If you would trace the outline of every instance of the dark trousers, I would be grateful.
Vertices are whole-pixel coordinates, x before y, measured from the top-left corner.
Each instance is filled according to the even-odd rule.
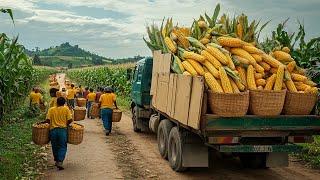
[[[73,109],[74,109],[75,104],[75,100],[73,99],[67,99],[67,105]]]
[[[53,155],[54,157],[54,161],[61,162],[63,162],[64,161],[67,150],[67,129],[65,128],[55,128],[50,130],[50,137],[52,148]]]
[[[112,112],[113,110],[109,108],[104,108],[102,109],[101,110],[101,116],[103,123],[104,128],[108,131],[111,132],[112,128]]]

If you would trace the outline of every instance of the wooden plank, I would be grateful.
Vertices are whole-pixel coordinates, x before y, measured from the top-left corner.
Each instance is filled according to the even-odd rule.
[[[152,82],[154,90],[153,91],[151,95],[152,95],[152,105],[153,107],[157,107],[156,103],[157,95],[157,90],[158,78],[159,74],[158,73],[154,73],[156,74],[153,74],[153,78]]]
[[[171,73],[170,76],[168,92],[167,108],[166,113],[168,116],[172,117],[174,113],[174,109],[176,94],[176,80],[177,74]]]
[[[157,107],[160,111],[165,112],[166,112],[167,104],[168,91],[169,83],[169,74],[161,74],[163,73],[159,74],[158,82],[157,95],[156,101]]]
[[[176,99],[175,106],[174,119],[178,120],[181,123],[187,125],[188,123],[189,108],[191,91],[192,81],[192,76],[178,75],[177,82],[177,88],[176,93],[178,97]]]
[[[197,77],[193,77],[191,95],[190,102],[190,106],[188,118],[188,125],[193,128],[197,130],[201,129],[200,128],[201,113],[203,101],[204,89],[204,81],[203,77],[199,76]]]
[[[161,70],[159,70],[163,73],[170,73],[171,65],[171,54],[169,53],[165,53],[167,54],[163,54],[162,57],[161,66]]]

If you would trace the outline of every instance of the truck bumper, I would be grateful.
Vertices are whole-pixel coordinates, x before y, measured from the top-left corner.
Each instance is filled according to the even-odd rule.
[[[299,152],[301,151],[303,147],[298,145],[292,144],[288,144],[286,145],[224,145],[214,146],[214,148],[221,152],[230,152],[247,153],[262,152],[260,153],[267,152],[273,152],[284,153]]]

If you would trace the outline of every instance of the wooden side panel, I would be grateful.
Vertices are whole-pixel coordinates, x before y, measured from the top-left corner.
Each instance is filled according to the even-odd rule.
[[[170,73],[171,65],[171,54],[169,53],[165,54],[162,54],[161,68],[160,71],[162,73]]]
[[[160,67],[161,65],[162,57],[163,57],[161,53],[161,51],[154,51],[153,54],[153,64],[151,85],[150,91],[150,95],[154,95],[157,87],[156,88],[157,82],[157,74],[160,72],[158,71],[162,68]]]
[[[178,75],[177,82],[177,86],[176,95],[177,95],[175,103],[174,119],[175,119],[183,124],[187,125],[188,123],[189,108],[190,100],[190,95],[192,83],[192,76]]]
[[[153,88],[154,88],[152,95],[151,93],[152,97],[152,105],[153,107],[157,107],[156,101],[157,97],[156,99],[157,95],[157,91],[158,79],[159,74],[157,73],[156,73],[151,76],[153,76],[152,79]]]
[[[167,106],[168,88],[169,86],[169,74],[161,74],[163,73],[159,74],[157,87],[156,102],[156,108],[161,111],[164,112],[166,112]]]
[[[202,112],[203,97],[204,93],[204,81],[203,77],[197,76],[198,77],[193,77],[191,93],[190,104],[188,120],[188,126],[189,126],[197,130],[201,129],[200,128],[200,124]]]
[[[175,106],[176,92],[176,86],[177,78],[177,74],[171,73],[170,76],[169,85],[167,105],[167,109],[166,114],[171,117],[173,117],[174,113]]]

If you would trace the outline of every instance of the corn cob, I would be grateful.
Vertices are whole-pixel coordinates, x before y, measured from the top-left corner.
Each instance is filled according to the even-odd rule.
[[[198,21],[198,26],[201,28],[207,28],[208,26],[206,22],[202,20]]]
[[[255,46],[253,42],[250,43],[243,41],[243,46]]]
[[[259,86],[265,86],[266,84],[266,80],[264,79],[256,79],[256,85]]]
[[[185,70],[179,57],[174,55],[174,57],[181,71],[184,72]]]
[[[223,89],[225,93],[232,93],[233,91],[232,87],[227,74],[224,68],[222,67],[220,67],[219,70],[219,74],[222,86]]]
[[[191,59],[187,59],[188,63],[189,62],[199,75],[204,75],[204,70],[200,63],[196,61]]]
[[[241,24],[239,22],[237,25],[237,37],[240,39],[244,38],[243,37],[243,28]]]
[[[246,51],[240,48],[232,48],[231,51],[231,53],[237,55],[246,59],[250,61],[248,62],[252,65],[256,64],[256,62],[254,58]]]
[[[201,55],[198,54],[193,52],[185,51],[183,53],[183,58],[186,59],[192,59],[197,61],[201,63],[202,63],[204,62],[206,58]]]
[[[293,61],[293,60],[290,54],[287,53],[282,51],[275,51],[272,53],[275,58],[280,61]]]
[[[262,73],[264,72],[264,68],[258,64],[257,63],[253,65],[257,72]]]
[[[214,77],[218,79],[219,77],[220,79],[219,72],[207,59],[203,64]]]
[[[240,91],[244,91],[246,87],[245,86],[242,82],[241,84],[241,80],[234,80],[234,82],[235,82],[237,86]]]
[[[295,69],[296,65],[296,63],[297,62],[293,61],[287,64],[287,69],[290,73],[291,72]]]
[[[263,79],[264,75],[263,73],[255,73],[255,75],[254,76],[256,80],[259,79]]]
[[[283,46],[282,51],[285,52],[289,54],[290,52],[290,48],[286,47],[284,47]]]
[[[276,79],[274,87],[275,92],[276,91],[280,91],[282,89],[282,85],[284,77],[284,67],[285,69],[284,65],[280,65],[282,66],[279,66],[277,73]]]
[[[206,50],[202,50],[201,53],[201,55],[205,57],[216,69],[218,69],[222,66],[220,62],[221,61],[219,61],[207,51]]]
[[[276,76],[278,75],[274,74],[268,78],[266,82],[265,88],[263,89],[268,90],[272,90],[276,79]]]
[[[248,65],[250,63],[249,60],[246,59],[242,57],[235,55],[232,56],[232,57],[239,61],[241,64],[245,64]]]
[[[215,92],[219,93],[223,93],[223,89],[222,88],[217,81],[213,76],[212,74],[207,72],[207,73],[204,74],[205,79],[207,84],[212,91]]]
[[[264,62],[265,62],[271,66],[271,67],[278,68],[281,64],[282,66],[282,63],[275,59],[271,56],[267,54],[263,54],[262,57]]]
[[[241,80],[242,83],[246,86],[247,86],[247,75],[245,74],[247,74],[245,69],[240,66],[237,66],[236,68],[239,74],[239,76]]]
[[[296,85],[297,90],[300,91],[304,91],[308,88],[312,88],[310,86],[302,83],[303,84]]]
[[[301,81],[302,82],[307,81],[307,77],[299,74],[291,73],[291,78],[295,81]]]
[[[242,46],[242,50],[243,49],[249,53],[251,54],[255,54],[260,55],[258,54],[263,54],[263,51],[253,46],[248,46],[244,45],[246,46]]]
[[[224,53],[226,57],[228,60],[228,66],[231,70],[235,70],[235,66],[232,59],[231,60],[230,54],[226,53]]]
[[[251,54],[251,55],[256,61],[256,62],[260,63],[258,62],[262,62],[262,56],[258,54]]]
[[[305,82],[304,80],[304,83],[312,87],[314,87],[318,85],[314,82],[310,80],[306,80]]]
[[[316,87],[311,87],[309,88],[308,88],[304,91],[305,93],[318,94],[318,88]]]
[[[190,63],[189,61],[183,61],[182,64],[183,65],[185,70],[189,72],[192,76],[195,76],[199,74],[197,72]]]
[[[243,41],[241,39],[229,37],[221,37],[217,38],[217,40],[221,46],[234,47],[242,47],[243,43]]]
[[[229,78],[229,80],[230,82],[234,93],[240,93],[240,91],[238,87],[234,81],[233,82],[232,78]]]
[[[264,62],[259,62],[258,64],[262,67],[263,67],[265,71],[269,71],[271,69],[270,65]]]
[[[291,79],[286,81],[285,82],[286,86],[289,91],[292,92],[297,92],[297,89],[292,80]]]
[[[219,61],[223,64],[226,65],[228,64],[228,60],[225,56],[219,49],[208,45],[206,50]]]
[[[220,79],[216,79],[221,88],[222,88],[221,80]],[[223,90],[222,89],[222,91],[223,91]]]
[[[204,45],[205,45],[211,42],[210,41],[210,40],[206,38],[203,38],[199,41]]]
[[[183,74],[183,75],[187,75],[191,76],[191,75],[188,71],[184,71]]]
[[[164,40],[166,45],[171,52],[175,54],[177,51],[177,47],[175,43],[174,44],[174,40],[173,42],[169,37],[165,37],[165,39]]]
[[[247,69],[247,81],[249,90],[256,90],[257,88],[255,81],[254,74],[254,72],[255,74],[254,69],[252,65],[249,65]]]
[[[190,36],[189,35],[185,35],[182,30],[183,29],[180,29],[176,31],[175,34],[177,35],[178,43],[185,49],[189,48],[190,47],[190,43],[186,37]]]

